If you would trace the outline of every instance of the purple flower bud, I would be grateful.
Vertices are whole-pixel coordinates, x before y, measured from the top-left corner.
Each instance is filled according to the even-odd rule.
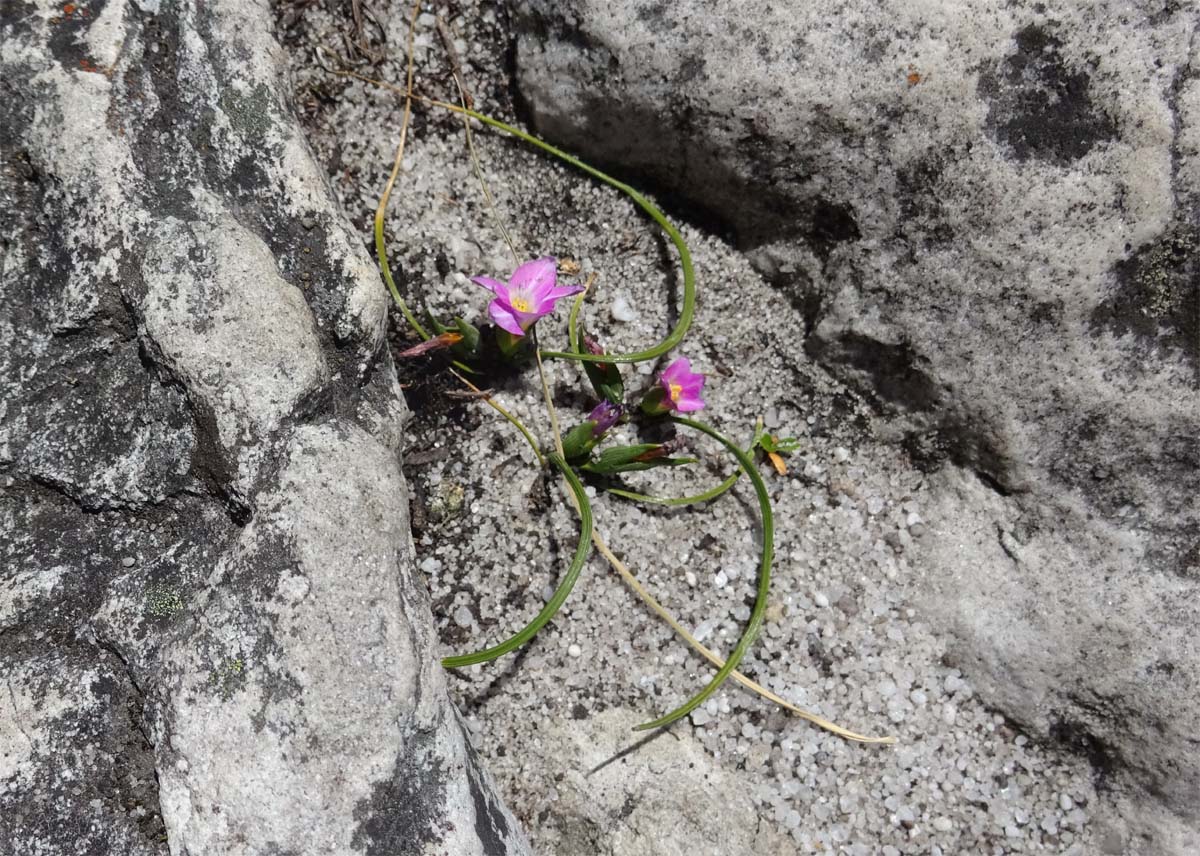
[[[624,409],[621,405],[614,404],[608,401],[603,401],[594,408],[588,416],[588,420],[596,423],[593,433],[593,438],[599,438],[615,425],[623,415]]]

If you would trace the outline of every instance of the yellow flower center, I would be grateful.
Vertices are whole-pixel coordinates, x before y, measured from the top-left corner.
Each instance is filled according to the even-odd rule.
[[[524,297],[510,294],[510,298],[509,301],[512,308],[520,312],[531,312],[531,302]]]
[[[681,384],[675,383],[668,383],[670,397],[673,402],[677,402],[682,392],[682,388]]]

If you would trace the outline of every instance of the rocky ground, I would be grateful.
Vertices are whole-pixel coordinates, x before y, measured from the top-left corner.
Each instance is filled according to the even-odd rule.
[[[451,683],[486,764],[541,853],[1058,853],[1123,853],[1129,841],[1100,769],[1056,743],[1033,738],[980,701],[967,676],[946,661],[946,639],[921,611],[923,540],[953,537],[932,507],[930,482],[867,403],[804,355],[805,308],[766,282],[718,225],[669,196],[663,207],[684,229],[697,266],[700,303],[693,332],[678,352],[709,375],[707,419],[733,437],[748,436],[759,415],[773,432],[802,440],[783,477],[765,468],[778,520],[773,598],[765,631],[745,663],[745,672],[798,704],[863,733],[896,735],[895,747],[850,745],[737,688],[721,692],[680,726],[644,742],[628,729],[686,699],[711,673],[638,600],[595,556],[562,614],[522,653],[459,674]],[[537,611],[573,548],[575,525],[556,486],[545,488],[520,437],[488,410],[427,385],[415,364],[406,376],[414,412],[406,456],[419,565],[428,578],[445,652],[463,652],[505,637]],[[670,322],[679,284],[672,250],[628,200],[514,141],[480,130],[475,142],[499,209],[523,255],[570,257],[600,277],[586,312],[591,326],[612,350],[628,350],[659,339]],[[402,82],[406,13],[401,4],[371,4],[359,28],[348,5],[319,3],[278,7],[281,32],[294,64],[296,98],[315,150],[363,241],[393,155],[402,109],[395,93],[328,73],[344,67],[391,82]],[[474,182],[459,119],[418,106],[388,221],[394,268],[415,304],[480,320],[487,296],[467,280],[476,273],[505,277],[514,265]],[[597,527],[643,580],[706,644],[727,651],[748,615],[757,558],[753,497],[744,484],[716,503],[682,510],[644,509],[602,494],[595,497]],[[511,70],[509,17],[502,4],[465,2],[437,7],[456,37],[468,87],[479,109],[510,121],[517,116]],[[697,441],[702,463],[686,471],[630,477],[637,490],[676,495],[715,483],[731,468],[711,443]],[[417,90],[450,99],[454,87],[430,7],[418,20]],[[546,439],[546,419],[532,374],[495,383],[496,396]],[[551,384],[565,420],[579,419],[590,405],[576,368],[553,363]],[[626,373],[631,391],[651,384],[654,365]],[[556,344],[563,339],[562,316],[542,322],[543,337]]]

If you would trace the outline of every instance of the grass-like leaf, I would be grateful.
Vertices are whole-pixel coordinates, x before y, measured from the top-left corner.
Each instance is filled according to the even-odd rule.
[[[584,487],[572,469],[558,455],[548,455],[549,460],[560,472],[570,487],[576,500],[580,518],[580,539],[570,566],[550,599],[534,619],[524,628],[500,644],[474,653],[443,658],[442,665],[447,668],[459,668],[490,661],[509,653],[529,641],[557,612],[571,592],[590,553],[593,521],[591,509]]]
[[[740,470],[730,476],[718,485],[704,492],[695,495],[676,498],[667,498],[637,493],[618,488],[609,487],[605,488],[606,492],[625,499],[644,503],[675,507],[685,506],[709,501],[717,498],[733,487],[742,474]]]
[[[735,456],[742,470],[752,482],[758,500],[762,522],[762,542],[760,568],[755,602],[748,624],[734,649],[707,686],[678,708],[655,720],[636,726],[635,730],[647,730],[668,725],[684,717],[710,697],[736,669],[761,628],[768,603],[770,572],[773,556],[774,521],[770,500],[766,487],[750,456],[734,443],[706,424],[682,416],[671,416],[673,422],[703,433],[718,441]]]

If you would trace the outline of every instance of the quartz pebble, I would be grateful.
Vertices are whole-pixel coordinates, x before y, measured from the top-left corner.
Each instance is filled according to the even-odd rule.
[[[611,307],[611,314],[613,319],[619,322],[632,322],[637,320],[639,316],[635,309],[623,295],[619,295],[613,299]]]

